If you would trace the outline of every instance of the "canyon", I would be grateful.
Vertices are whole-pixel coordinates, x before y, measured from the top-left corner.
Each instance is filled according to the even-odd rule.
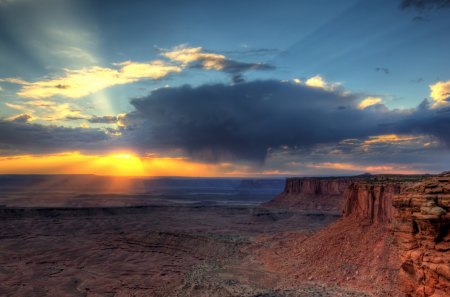
[[[196,195],[207,192],[208,199],[190,203],[183,197],[174,199],[178,194],[166,192],[154,196],[137,192],[124,200],[120,199],[124,193],[108,194],[102,192],[82,193],[69,198],[30,200],[36,203],[50,203],[46,206],[22,207],[27,195],[22,193],[17,203],[8,188],[7,206],[0,207],[0,294],[7,296],[247,296],[285,297],[290,296],[431,296],[436,297],[449,296],[450,246],[449,224],[450,173],[437,175],[365,175],[352,177],[296,178],[287,179],[282,193],[259,205],[253,203],[256,193],[270,189],[271,193],[279,186],[279,181],[218,181],[194,181],[205,190],[192,189],[188,181],[169,181],[181,186],[184,193],[188,187]],[[240,197],[223,204],[211,204],[214,186],[230,195],[231,191]],[[240,204],[248,193],[253,204]],[[123,201],[127,204],[146,202],[142,205],[124,206]],[[40,196],[52,195],[47,191]]]

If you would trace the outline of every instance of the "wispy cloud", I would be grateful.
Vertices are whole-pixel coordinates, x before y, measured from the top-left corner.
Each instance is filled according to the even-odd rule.
[[[31,116],[34,120],[55,121],[62,121],[68,118],[86,119],[90,117],[83,114],[83,112],[72,104],[70,103],[59,103],[51,101],[41,100],[33,100],[20,103],[12,103],[6,102],[5,105],[10,108],[14,110],[20,111]]]
[[[180,72],[182,67],[167,64],[162,61],[155,61],[147,63],[142,63],[126,61],[121,63],[115,64],[116,68],[110,68],[94,66],[77,70],[64,69],[64,75],[34,82],[29,82],[16,78],[12,78],[0,79],[0,81],[22,85],[22,89],[16,94],[21,97],[37,99],[47,98],[55,96],[62,96],[70,98],[80,98],[112,86],[130,83],[145,79],[159,79],[164,77],[173,72]]]
[[[210,52],[205,52],[202,47],[189,47],[182,45],[169,50],[162,50],[162,55],[174,61],[182,63],[183,67],[187,67],[189,65],[194,68],[200,68],[208,70],[213,70],[220,71],[231,74],[233,83],[239,83],[244,81],[242,73],[251,70],[271,70],[276,68],[274,66],[264,63],[249,63],[237,61],[228,58],[224,55]]]
[[[26,98],[39,99],[49,98],[55,96],[61,96],[71,98],[81,98],[113,86],[127,84],[150,79],[154,80],[163,78],[172,73],[176,73],[180,72],[187,67],[200,67],[206,70],[211,70],[222,71],[231,74],[232,78],[235,83],[243,81],[242,73],[249,70],[269,70],[275,67],[262,63],[245,63],[227,59],[224,55],[220,54],[204,52],[201,47],[191,48],[180,46],[170,50],[163,51],[161,55],[166,58],[170,59],[172,64],[161,60],[156,60],[145,63],[130,61],[126,61],[118,63],[114,63],[112,67],[106,67],[94,66],[81,68],[76,70],[67,68],[63,70],[64,74],[46,79],[31,82],[15,77],[0,79],[0,82],[22,85],[21,89],[17,93],[18,96]]]

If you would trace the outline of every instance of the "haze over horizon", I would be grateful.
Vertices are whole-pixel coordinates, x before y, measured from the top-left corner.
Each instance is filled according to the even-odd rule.
[[[0,174],[87,174],[133,176],[257,177],[272,176],[350,175],[365,173],[439,173],[450,168],[450,39],[446,37],[450,28],[450,0],[439,0],[247,1],[132,1],[122,2],[98,0],[0,0]]]

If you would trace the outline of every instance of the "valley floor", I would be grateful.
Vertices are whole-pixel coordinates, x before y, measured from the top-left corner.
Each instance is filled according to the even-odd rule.
[[[261,297],[290,296],[372,296],[375,291],[361,288],[337,274],[336,279],[324,277],[302,266],[315,262],[312,249],[301,250],[301,243],[321,234],[317,231],[340,218],[335,214],[306,213],[245,206],[154,206],[150,207],[58,209],[38,209],[0,208],[0,296],[200,296],[257,296]]]

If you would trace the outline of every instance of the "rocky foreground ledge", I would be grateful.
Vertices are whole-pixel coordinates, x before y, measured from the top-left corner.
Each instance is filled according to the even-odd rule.
[[[450,296],[450,236],[449,232],[450,222],[450,172],[429,178],[420,183],[412,185],[394,199],[393,204],[395,211],[395,219],[392,224],[395,237],[399,247],[401,260],[400,281],[405,292],[412,296]]]

